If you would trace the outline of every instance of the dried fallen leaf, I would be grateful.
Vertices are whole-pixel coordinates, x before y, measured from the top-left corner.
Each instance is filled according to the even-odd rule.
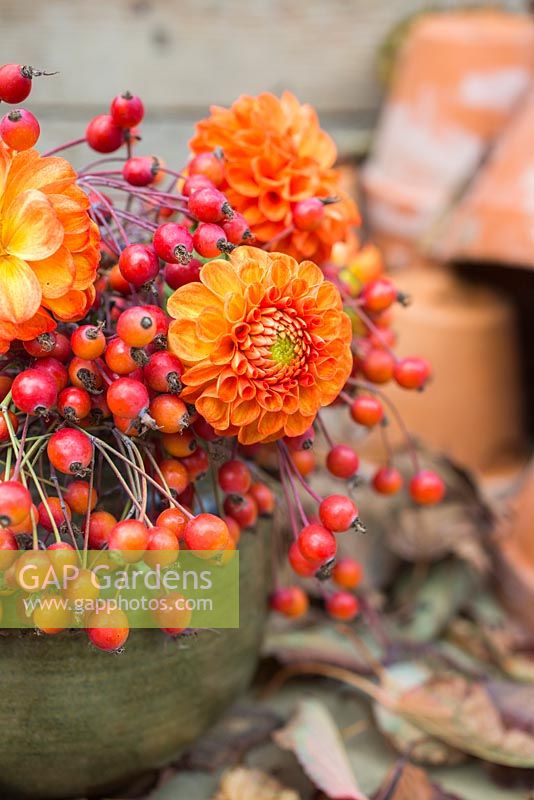
[[[461,800],[459,798],[446,792],[438,785],[431,782],[426,772],[410,763],[394,766],[385,779],[381,787],[375,795],[374,800],[387,797],[387,800]]]
[[[484,643],[488,652],[488,656],[508,675],[516,680],[528,683],[534,683],[534,635],[520,624],[520,620],[508,614],[493,595],[488,592],[483,592],[474,598],[469,610],[476,623],[475,630]]]
[[[194,744],[192,748],[183,755],[177,763],[178,768],[213,771],[237,764],[249,750],[269,739],[272,732],[275,728],[279,727],[283,720],[279,716],[268,710],[251,706],[242,707],[238,706],[225,715],[220,721]]]
[[[263,647],[263,655],[272,656],[283,663],[289,664],[305,660],[312,660],[352,669],[360,673],[366,673],[370,671],[369,664],[364,658],[361,651],[352,639],[342,634],[331,625],[316,625],[310,628],[294,629],[269,632]],[[366,632],[361,636],[376,657],[380,657],[376,645]]]
[[[357,785],[340,733],[330,713],[322,703],[312,699],[308,699],[300,702],[294,715],[286,727],[274,733],[273,738],[281,748],[293,751],[305,772],[315,785],[330,798],[346,800],[368,800]]]
[[[409,756],[411,760],[421,764],[438,765],[451,765],[461,763],[466,757],[464,753],[437,738],[426,733],[415,726],[399,714],[394,713],[379,703],[373,703],[373,712],[377,726],[380,731],[389,742],[400,754]],[[427,681],[430,675],[429,669],[421,663],[413,662],[403,662],[388,668],[387,674],[396,684],[406,689],[417,686]]]
[[[219,789],[213,800],[300,800],[299,795],[294,791],[285,787],[274,778],[261,770],[238,767],[227,771],[222,777]]]
[[[409,609],[409,617],[404,624],[398,626],[397,633],[403,639],[420,642],[433,641],[438,637],[447,624],[466,603],[473,593],[478,582],[475,574],[469,566],[458,560],[448,559],[431,566],[423,583],[419,586],[410,600]],[[409,587],[404,589],[404,595],[409,591]]]
[[[457,748],[492,763],[528,768],[534,767],[534,736],[526,729],[523,721],[518,721],[510,711],[512,700],[510,695],[506,696],[502,683],[494,696],[483,683],[472,682],[459,675],[446,675],[434,678],[401,694],[390,708],[419,728]],[[532,708],[533,696],[531,687],[520,687],[529,691],[528,700]],[[518,704],[517,695],[513,692],[513,702],[516,712]],[[523,702],[527,702],[527,696],[523,695]]]

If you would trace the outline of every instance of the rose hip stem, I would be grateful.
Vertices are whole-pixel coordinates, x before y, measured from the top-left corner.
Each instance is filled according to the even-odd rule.
[[[317,415],[316,420],[326,441],[326,442],[331,450],[334,446],[334,442],[329,433],[323,419],[319,411]]]
[[[102,441],[94,439],[95,447],[101,451],[108,464],[119,481],[127,495],[138,510],[140,514],[145,520],[150,527],[152,524],[144,511],[143,513],[142,505],[135,496],[121,474],[119,470],[114,463],[112,458],[106,453]]]
[[[394,417],[399,427],[406,442],[415,472],[418,472],[420,467],[419,462],[419,457],[415,443],[407,428],[401,415],[394,403],[387,395],[373,384],[359,379],[349,378],[346,383],[359,389],[360,387],[370,392],[377,394],[383,402],[387,405]],[[341,393],[342,399],[346,400],[347,397],[352,403],[350,396],[345,393]]]
[[[93,169],[105,163],[111,163],[116,162],[125,163],[127,159],[124,157],[115,157],[111,156],[109,157],[105,157],[92,162],[81,169],[77,174],[81,177],[88,173]]]
[[[79,555],[79,550],[73,528],[71,519],[68,513],[67,506],[63,496],[63,491],[60,485],[55,468],[51,463],[50,466],[50,473],[52,482],[57,493],[69,533],[74,547]]]
[[[48,157],[56,154],[57,153],[86,142],[86,136],[80,138],[72,140],[68,142],[46,152],[41,155],[44,157]]]
[[[91,185],[91,189],[98,197],[104,204],[107,208],[115,223],[124,241],[127,246],[131,243],[121,223],[116,214],[113,206],[105,196],[99,190],[94,188]],[[77,182],[80,183],[84,183],[86,179],[82,179]]]
[[[396,364],[399,359],[395,353],[387,343],[381,330],[374,323],[367,313],[362,310],[360,303],[345,296],[343,299],[345,303],[353,307],[355,312],[360,318],[361,320],[367,327],[379,340],[382,346],[391,356]]]
[[[280,464],[281,470],[281,483],[287,508],[289,512],[290,522],[294,539],[298,539],[299,527],[295,515],[295,510],[291,499],[287,480],[285,476],[285,466],[282,460]]]
[[[291,459],[288,447],[283,441],[279,441],[278,444],[283,458],[285,458],[288,469],[290,470],[309,495],[318,503],[322,502],[323,498],[316,493],[300,473]]]
[[[89,483],[89,488],[87,501],[85,525],[84,535],[83,560],[83,568],[86,568],[87,564],[87,555],[89,539],[89,534],[91,511],[91,503],[94,484],[95,460],[95,449],[93,446],[93,451],[91,465]]]
[[[169,503],[171,503],[190,519],[191,519],[195,516],[184,507],[173,497],[163,490],[159,484],[149,476],[145,475],[146,480],[155,487],[157,491],[165,497]],[[143,471],[135,464],[129,460],[110,445],[101,440],[96,440],[99,442],[100,446],[112,452],[117,457],[125,462],[129,463],[131,468],[138,472],[143,473]]]
[[[307,525],[309,521],[303,507],[298,491],[298,489],[292,476],[287,463],[287,458],[285,454],[279,446],[279,450],[281,457],[281,466],[292,493],[303,524],[303,525]]]

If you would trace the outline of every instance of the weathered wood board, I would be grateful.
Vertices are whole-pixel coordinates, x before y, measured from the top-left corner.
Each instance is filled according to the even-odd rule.
[[[375,119],[380,93],[375,67],[376,48],[395,24],[412,13],[430,7],[455,7],[463,4],[457,0],[442,0],[432,3],[426,0],[89,0],[0,0],[0,19],[3,62],[14,61],[61,71],[59,75],[36,88],[29,105],[46,121],[42,144],[46,146],[62,137],[79,135],[81,123],[105,108],[110,97],[127,88],[142,95],[149,105],[156,142],[153,146],[164,157],[171,157],[194,119],[204,114],[210,103],[229,104],[238,94],[291,89],[303,100],[314,103],[345,151],[357,149]],[[519,10],[527,6],[526,0],[506,0],[496,4]]]

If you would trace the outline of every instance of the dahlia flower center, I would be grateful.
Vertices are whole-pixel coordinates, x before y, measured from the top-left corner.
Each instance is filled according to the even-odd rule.
[[[281,364],[287,365],[292,362],[295,352],[295,344],[291,339],[281,335],[275,341],[271,348],[271,354],[274,361]]]
[[[241,350],[246,356],[252,371],[251,377],[271,378],[275,380],[281,376],[297,378],[313,358],[315,349],[305,323],[292,308],[287,309],[268,308],[261,311],[254,320],[250,319],[241,343]]]

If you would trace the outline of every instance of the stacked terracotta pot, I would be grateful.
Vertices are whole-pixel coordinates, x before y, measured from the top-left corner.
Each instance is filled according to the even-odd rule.
[[[395,278],[415,299],[408,313],[398,312],[395,326],[400,338],[399,353],[417,351],[432,361],[436,378],[422,397],[389,390],[401,413],[427,444],[449,454],[481,475],[500,474],[524,463],[524,428],[522,418],[522,392],[514,303],[483,285],[464,282],[443,261],[464,257],[534,266],[534,151],[532,147],[534,107],[534,17],[491,10],[426,14],[413,24],[400,51],[391,90],[384,107],[371,156],[362,172],[362,187],[372,237],[381,244],[388,266],[405,270]],[[367,456],[379,458],[378,437],[367,448]],[[400,443],[400,435],[393,433],[395,443]]]

